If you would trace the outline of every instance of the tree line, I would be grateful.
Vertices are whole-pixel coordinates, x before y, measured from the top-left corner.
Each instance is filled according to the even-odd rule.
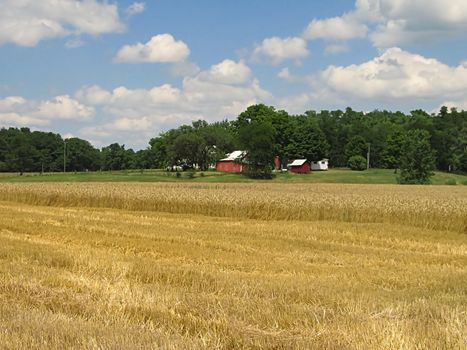
[[[285,111],[269,106],[258,104],[249,107],[234,120],[210,123],[201,120],[166,131],[151,139],[146,149],[135,151],[115,142],[99,150],[85,140],[77,138],[63,139],[58,133],[31,131],[27,128],[0,128],[0,171],[17,172],[32,172],[79,171],[167,168],[172,166],[197,167],[204,170],[231,151],[239,149],[249,151],[250,171],[261,173],[270,168],[275,156],[280,156],[284,163],[296,158],[305,158],[309,160],[328,158],[331,167],[346,167],[358,163],[370,153],[370,166],[376,168],[399,169],[404,161],[423,162],[414,158],[417,151],[423,155],[428,168],[434,168],[445,171],[467,172],[467,112],[444,107],[436,114],[430,114],[422,110],[415,110],[409,113],[385,111],[359,112],[351,109],[327,111],[308,111],[301,115],[291,115]]]

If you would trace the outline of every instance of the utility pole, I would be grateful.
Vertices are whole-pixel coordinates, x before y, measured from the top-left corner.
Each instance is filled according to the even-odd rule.
[[[370,151],[371,145],[372,144],[368,143],[367,159],[367,171],[370,167]]]
[[[66,170],[66,140],[62,141],[64,142],[64,150],[63,165],[63,171],[65,174]]]

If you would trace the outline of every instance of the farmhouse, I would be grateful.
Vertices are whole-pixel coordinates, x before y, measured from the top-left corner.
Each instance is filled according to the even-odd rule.
[[[291,172],[296,173],[308,173],[310,170],[310,165],[307,159],[297,159],[292,162],[293,163],[288,164],[288,168],[289,168]]]
[[[326,158],[319,161],[312,161],[311,164],[311,170],[315,171],[319,171],[320,170],[324,171],[328,170],[328,158],[327,160]]]
[[[243,161],[245,159],[246,155],[246,151],[235,151],[229,154],[228,154],[226,158],[219,160],[216,164],[216,170],[220,172],[241,172],[244,170],[244,166]]]

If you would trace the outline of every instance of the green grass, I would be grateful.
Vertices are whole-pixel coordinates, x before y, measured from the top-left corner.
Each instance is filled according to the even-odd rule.
[[[257,180],[251,180],[240,174],[224,173],[220,173],[212,171],[195,173],[194,178],[190,178],[188,172],[182,172],[181,177],[177,178],[176,173],[159,170],[147,170],[143,171],[115,171],[111,172],[105,171],[101,172],[55,173],[42,174],[36,173],[29,173],[21,175],[13,173],[0,173],[0,182],[191,182],[214,183],[251,182],[261,182]],[[393,170],[385,169],[371,169],[367,171],[353,171],[346,169],[332,169],[332,170],[321,172],[313,172],[309,174],[280,173],[272,180],[266,180],[263,182],[294,183],[344,183],[367,184],[395,184],[397,175]],[[467,176],[463,175],[441,172],[436,172],[432,179],[432,184],[437,185],[458,185],[467,184]]]

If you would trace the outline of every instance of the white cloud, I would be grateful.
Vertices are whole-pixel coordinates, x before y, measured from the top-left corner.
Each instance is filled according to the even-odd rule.
[[[57,96],[51,100],[41,102],[37,108],[37,110],[32,112],[33,115],[39,117],[49,119],[89,119],[94,116],[95,112],[93,108],[84,105],[73,99],[68,95],[60,95],[62,96]]]
[[[227,59],[220,63],[212,66],[208,71],[201,72],[197,77],[197,80],[210,81],[208,82],[223,84],[242,84],[246,82],[250,79],[251,75],[251,70],[243,61],[237,62]]]
[[[283,109],[293,114],[300,114],[306,111],[311,109],[313,102],[310,96],[306,93],[302,93],[294,96],[289,96],[281,98],[277,101],[277,109]]]
[[[310,40],[315,39],[338,40],[346,40],[356,38],[361,38],[365,37],[368,31],[368,27],[364,24],[356,20],[352,15],[347,14],[341,17],[336,17],[319,20],[315,19],[308,25],[303,34],[305,38]]]
[[[289,59],[299,60],[309,56],[309,52],[307,48],[307,43],[303,38],[293,37],[281,38],[277,37],[265,38],[262,43],[256,46],[253,53],[253,57],[256,61],[265,58],[271,61],[272,63],[277,64]]]
[[[57,96],[50,100],[42,101],[28,100],[22,97],[16,96],[11,96],[0,100],[0,123],[3,125],[20,125],[37,126],[48,125],[51,121],[61,119],[81,121],[85,121],[89,120],[94,116],[95,112],[94,108],[81,103],[67,95]]]
[[[113,4],[96,0],[88,0],[84,1],[72,0],[1,0],[0,5],[0,45],[7,43],[12,43],[23,46],[34,46],[42,40],[70,35],[88,34],[93,35],[115,32],[122,32],[126,27],[120,20],[117,6]]]
[[[347,52],[351,49],[350,48],[347,44],[329,44],[331,45],[327,45],[325,49],[325,53],[328,55],[340,54],[341,53]]]
[[[75,97],[80,101],[86,104],[91,105],[103,105],[109,102],[112,96],[109,92],[96,85],[88,87],[84,87],[77,91]]]
[[[154,36],[145,44],[139,43],[132,45],[125,45],[119,50],[115,58],[116,62],[138,63],[173,62],[177,62],[184,61],[189,56],[190,51],[187,45],[182,41],[176,41],[172,35],[168,34],[161,34]]]
[[[423,42],[430,42],[465,34],[467,30],[467,1],[463,0],[396,0],[356,0],[354,10],[337,17],[322,19],[315,19],[309,24],[304,33],[306,39],[344,40],[368,37],[377,48],[385,48]]]
[[[277,75],[278,77],[291,83],[308,83],[314,79],[311,76],[303,75],[300,76],[292,74],[289,69],[290,68],[284,67]]]
[[[74,38],[69,40],[65,43],[65,47],[71,49],[82,47],[85,44],[84,41],[79,38]]]
[[[442,63],[437,60],[410,53],[397,48],[391,48],[372,60],[364,63],[347,66],[330,66],[315,77],[315,88],[323,93],[344,97],[362,99],[374,99],[400,101],[412,101],[420,104],[420,101],[439,101],[443,99],[458,97],[467,98],[467,66],[463,65],[452,67]]]
[[[10,111],[21,106],[24,106],[27,102],[27,100],[20,96],[10,96],[3,99],[0,99],[0,112],[5,111]]]
[[[134,118],[127,118],[123,117],[125,118],[120,118],[116,120],[113,124],[114,129],[120,131],[145,131],[151,129],[153,126],[153,122],[148,117]]]
[[[199,73],[201,71],[200,70],[199,66],[194,63],[188,62],[178,62],[173,64],[170,68],[170,74],[175,77],[180,77],[193,76]]]
[[[291,77],[290,71],[289,71],[288,67],[284,67],[286,68],[281,69],[277,75],[280,78],[285,80],[289,80]]]
[[[10,125],[19,126],[41,126],[48,125],[50,121],[46,120],[32,117],[23,115],[16,113],[0,113],[0,125],[5,126],[12,126]]]
[[[125,12],[130,16],[135,15],[141,13],[145,11],[145,3],[143,2],[136,2],[128,6],[128,7]]]
[[[319,72],[308,75],[302,75],[293,74],[288,68],[284,68],[278,73],[278,77],[292,83],[306,83],[311,89],[303,93],[298,92],[296,95],[276,98],[274,104],[291,112],[310,109],[321,109],[344,108],[348,105],[358,109],[369,110],[380,108],[395,109],[408,111],[419,108],[437,111],[443,105],[467,110],[467,62],[463,62],[458,65],[452,66],[443,63],[438,60],[411,53],[398,48],[392,48],[384,51],[377,57],[366,62],[344,66],[330,66]]]
[[[400,0],[396,2],[385,0],[378,0],[380,13],[384,19],[377,29],[371,36],[373,43],[378,47],[389,47],[395,45],[399,45],[408,44],[416,42],[427,42],[448,37],[464,34],[467,29],[467,2],[464,0],[452,0],[448,1],[440,0],[432,0],[428,1],[420,0]]]
[[[224,60],[195,75],[184,78],[180,89],[169,84],[165,84],[147,89],[131,89],[125,86],[121,86],[109,91],[97,86],[84,87],[75,94],[75,98],[82,103],[96,108],[101,118],[100,122],[91,126],[87,126],[80,131],[83,137],[93,137],[95,141],[101,140],[102,144],[117,140],[128,144],[128,140],[135,140],[139,147],[143,147],[146,142],[160,131],[199,119],[204,119],[212,121],[235,117],[250,105],[261,102],[272,102],[272,95],[261,88],[259,82],[251,77],[251,71],[243,61],[237,62],[230,60]]]

